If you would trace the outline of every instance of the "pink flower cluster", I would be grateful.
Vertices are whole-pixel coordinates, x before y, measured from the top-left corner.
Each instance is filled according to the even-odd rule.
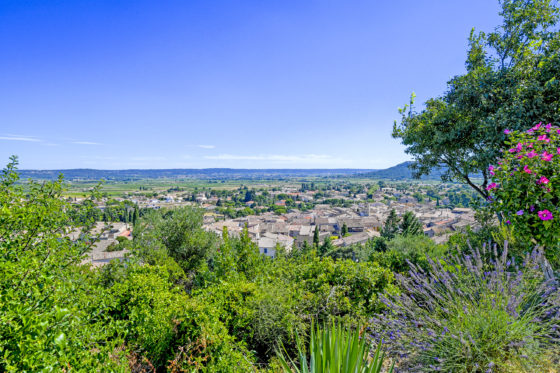
[[[545,125],[538,123],[526,132],[526,133],[535,137],[525,142],[523,134],[506,129],[502,132],[506,135],[511,135],[522,140],[515,145],[508,149],[508,153],[517,153],[513,158],[519,160],[527,160],[517,166],[509,163],[506,155],[505,159],[497,163],[501,166],[497,167],[491,165],[488,169],[490,175],[495,177],[498,171],[506,171],[510,166],[513,171],[507,171],[507,173],[502,173],[502,176],[508,175],[514,176],[515,172],[520,172],[531,177],[546,192],[552,192],[550,179],[542,175],[537,175],[542,171],[540,166],[535,164],[536,159],[542,162],[552,162],[556,156],[560,156],[560,147],[554,148],[557,151],[547,152],[551,150],[546,147],[553,141],[555,134],[560,135],[560,128],[553,127],[551,123]],[[537,210],[533,204],[529,209],[532,214],[535,210],[540,221],[549,221],[554,219],[553,213],[548,209]],[[486,190],[491,191],[500,188],[499,184],[493,182],[486,187]],[[518,216],[523,216],[527,210],[520,209],[514,214]],[[502,193],[508,192],[505,188]],[[528,160],[533,160],[524,165]],[[548,170],[549,167],[542,168]],[[536,168],[531,169],[530,166]],[[552,132],[553,130],[557,133]]]

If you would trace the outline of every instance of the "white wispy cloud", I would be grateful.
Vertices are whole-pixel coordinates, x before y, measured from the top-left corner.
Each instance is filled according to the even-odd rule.
[[[19,136],[0,136],[0,140],[15,141],[35,142],[41,142],[42,140],[33,137]]]
[[[103,144],[95,142],[85,141],[74,141],[71,143],[75,144],[84,145],[103,145]]]
[[[199,148],[208,149],[214,149],[215,147],[215,145],[198,145]]]
[[[301,162],[318,163],[327,162],[335,160],[332,156],[326,155],[317,154],[295,155],[241,155],[223,154],[212,156],[205,156],[205,159],[218,160],[240,160],[263,161],[291,162]]]

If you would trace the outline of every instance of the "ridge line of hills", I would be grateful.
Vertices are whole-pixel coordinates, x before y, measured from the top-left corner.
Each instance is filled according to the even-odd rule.
[[[407,161],[385,169],[358,169],[348,168],[326,169],[244,169],[222,168],[186,169],[133,169],[111,170],[89,169],[82,168],[76,169],[38,170],[29,169],[19,170],[20,178],[25,179],[42,179],[50,180],[55,179],[62,173],[67,180],[96,180],[103,179],[110,180],[164,178],[195,178],[212,179],[219,178],[232,179],[293,177],[304,177],[308,176],[319,177],[364,177],[376,179],[412,179],[412,173],[408,166],[413,162]],[[430,179],[439,179],[442,170],[435,170],[434,174],[426,178]]]

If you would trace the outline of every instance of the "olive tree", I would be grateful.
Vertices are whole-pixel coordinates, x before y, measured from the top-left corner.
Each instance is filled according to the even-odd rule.
[[[486,199],[489,195],[486,189],[489,182],[488,166],[499,158],[505,140],[504,129],[524,130],[539,122],[558,124],[560,116],[560,33],[557,28],[559,9],[552,0],[502,0],[500,13],[504,22],[491,33],[471,31],[466,62],[466,73],[453,77],[447,84],[447,90],[442,96],[429,99],[422,110],[415,111],[413,94],[410,104],[399,110],[402,119],[394,124],[393,137],[400,139],[414,159],[411,167],[416,177],[427,175],[435,168],[443,167],[442,180],[465,182]]]

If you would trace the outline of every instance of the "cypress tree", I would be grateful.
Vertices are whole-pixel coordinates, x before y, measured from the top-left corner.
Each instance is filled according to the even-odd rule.
[[[133,220],[133,225],[136,225],[137,221],[139,217],[138,207],[136,207],[135,209],[134,207],[133,217],[132,222]]]
[[[347,235],[348,233],[348,228],[346,223],[343,223],[343,225],[341,229],[341,236],[343,237]]]

